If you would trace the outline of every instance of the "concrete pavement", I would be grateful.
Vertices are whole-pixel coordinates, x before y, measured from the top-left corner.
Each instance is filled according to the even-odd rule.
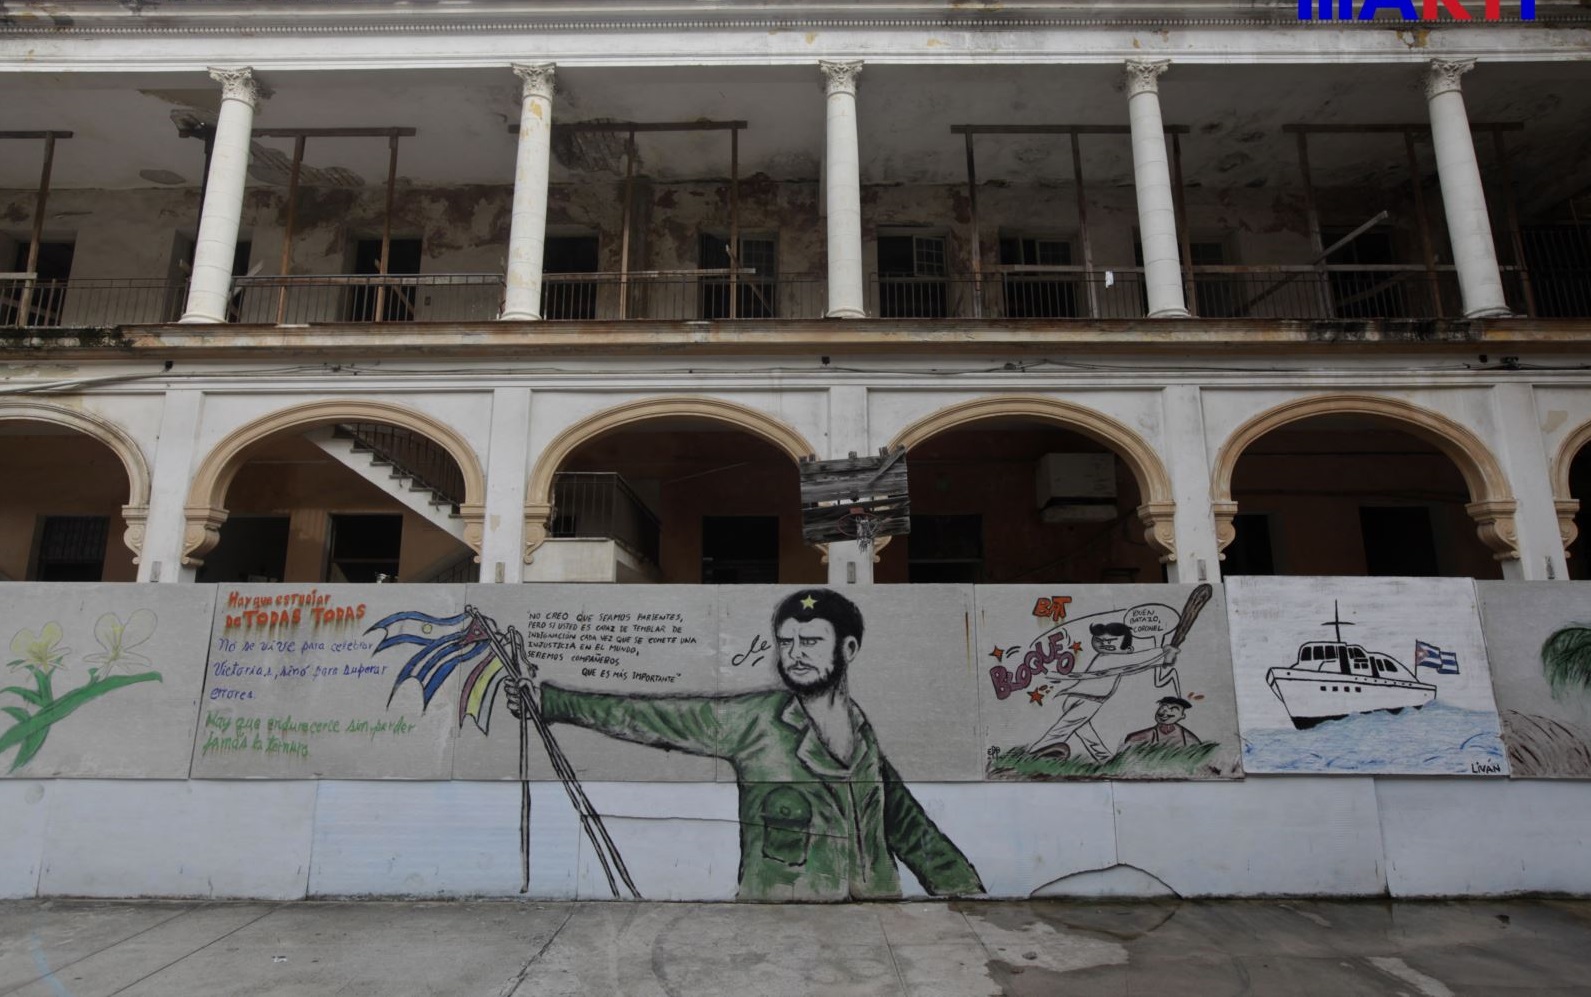
[[[893,997],[1182,994],[1209,997],[1232,994],[1421,997],[1591,995],[1591,901],[1375,902],[1247,901],[931,903],[775,907],[730,904],[471,902],[114,902],[57,900],[0,903],[0,995],[7,997],[139,997],[446,994],[491,997],[778,995],[889,995]]]

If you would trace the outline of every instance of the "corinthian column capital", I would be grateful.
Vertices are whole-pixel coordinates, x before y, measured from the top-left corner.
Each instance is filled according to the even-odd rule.
[[[251,67],[223,68],[208,68],[209,77],[222,84],[223,99],[237,100],[246,103],[252,108],[257,108],[259,103],[270,96],[270,91],[255,79]]]
[[[1461,90],[1461,77],[1475,67],[1476,59],[1435,59],[1430,62],[1424,80],[1424,88],[1427,101],[1445,92]]]
[[[858,77],[863,68],[863,62],[859,60],[853,61],[833,61],[821,60],[819,64],[820,71],[824,74],[827,94],[848,93],[854,96],[857,91]]]
[[[1158,93],[1158,77],[1170,67],[1170,60],[1128,60],[1125,64],[1126,92],[1129,99],[1143,93]]]
[[[555,63],[521,64],[511,65],[512,71],[522,80],[522,98],[538,97],[551,100],[553,96],[555,71]]]

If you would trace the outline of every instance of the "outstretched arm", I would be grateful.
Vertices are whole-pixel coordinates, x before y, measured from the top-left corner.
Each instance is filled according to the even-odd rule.
[[[985,889],[975,869],[960,850],[931,820],[887,760],[882,760],[885,836],[889,851],[910,869],[927,892],[933,895],[963,895],[984,893]]]
[[[562,722],[595,730],[619,739],[701,755],[719,755],[723,732],[717,700],[705,697],[636,696],[573,691],[543,684],[539,687],[541,709],[547,722]]]

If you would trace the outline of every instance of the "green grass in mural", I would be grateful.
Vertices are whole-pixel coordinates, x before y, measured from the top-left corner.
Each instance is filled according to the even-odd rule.
[[[1540,653],[1544,672],[1554,699],[1561,699],[1568,693],[1591,689],[1591,626],[1579,625],[1565,627],[1553,633],[1542,645]]]
[[[1192,777],[1205,773],[1210,756],[1220,747],[1216,742],[1204,742],[1193,746],[1145,745],[1128,748],[1104,762],[1096,762],[1089,758],[1073,758],[1062,760],[1035,755],[1025,747],[1011,748],[991,754],[988,763],[988,775],[993,778],[1038,780],[1064,778],[1160,777],[1165,778]]]

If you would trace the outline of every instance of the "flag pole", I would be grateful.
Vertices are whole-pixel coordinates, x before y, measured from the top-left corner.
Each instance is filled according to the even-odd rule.
[[[625,886],[637,900],[640,896],[600,816],[592,806],[571,766],[546,722],[517,654],[506,649],[495,624],[471,604],[464,609],[481,629],[516,684],[514,694],[519,698],[522,733],[527,719],[536,727],[552,765],[581,820],[582,827],[595,850],[615,899],[621,896],[614,876],[615,866]],[[528,869],[528,822],[529,800],[528,763],[526,752],[521,750],[522,818],[521,838],[522,856],[522,871]]]

